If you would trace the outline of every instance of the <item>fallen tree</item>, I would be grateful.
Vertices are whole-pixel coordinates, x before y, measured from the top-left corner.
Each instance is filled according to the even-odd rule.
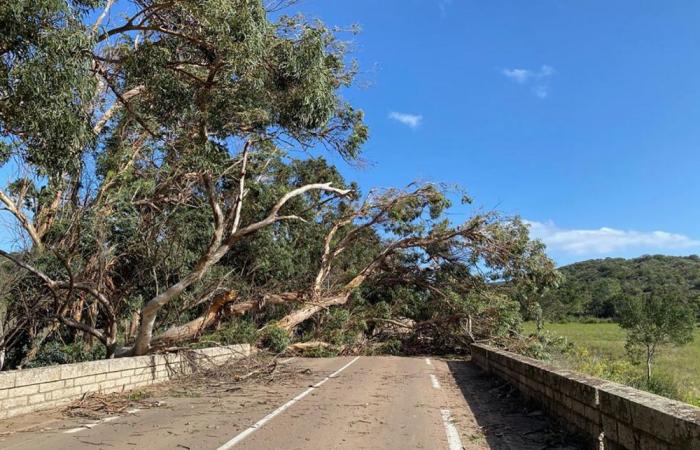
[[[11,300],[33,298],[42,323],[0,335],[0,354],[13,353],[12,364],[24,359],[25,341],[35,336],[60,342],[95,339],[107,348],[106,355],[147,353],[155,331],[173,323],[173,318],[158,319],[201,293],[199,289],[218,275],[217,268],[234,246],[267,228],[281,228],[280,222],[310,220],[321,206],[351,192],[332,170],[295,180],[289,150],[322,146],[352,161],[368,135],[361,114],[340,98],[339,90],[352,82],[354,71],[334,33],[318,22],[310,23],[300,17],[272,21],[262,1],[168,2],[62,0],[41,4],[28,0],[0,4],[0,23],[13,32],[0,35],[0,163],[20,174],[0,191],[0,202],[17,224],[17,241],[27,240],[17,251],[0,255],[29,275],[30,280],[10,294]],[[136,335],[131,346],[117,351],[120,328],[130,321]],[[192,327],[209,324],[216,309]]]
[[[19,174],[0,193],[0,202],[17,227],[17,251],[0,251],[2,276],[11,281],[0,300],[0,357],[14,367],[30,365],[35,357],[47,362],[141,354],[194,339],[228,319],[245,316],[258,329],[280,329],[287,337],[347,348],[371,335],[372,319],[414,321],[413,335],[445,326],[461,333],[465,323],[482,317],[467,301],[509,282],[536,288],[519,290],[524,303],[534,301],[553,268],[520,220],[477,211],[460,225],[447,219],[451,193],[441,186],[426,184],[371,192],[365,197],[322,158],[294,158],[292,150],[311,151],[321,146],[347,160],[355,161],[368,134],[361,114],[341,98],[340,91],[352,83],[355,70],[335,32],[297,16],[272,21],[261,0],[173,2],[59,0],[40,4],[31,0],[0,3],[0,21],[14,32],[0,37],[0,164]],[[336,322],[353,324],[323,337],[329,318],[339,311]],[[59,350],[40,355],[49,344]]]

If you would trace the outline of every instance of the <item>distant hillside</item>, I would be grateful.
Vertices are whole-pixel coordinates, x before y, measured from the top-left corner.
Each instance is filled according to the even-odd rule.
[[[614,318],[619,302],[627,295],[637,295],[643,292],[652,292],[657,289],[674,289],[689,302],[700,307],[700,259],[697,255],[682,257],[654,255],[632,259],[610,258],[584,261],[559,268],[565,279],[559,288],[547,294],[542,303],[545,317],[550,320],[563,320],[567,318],[590,316],[602,318]]]

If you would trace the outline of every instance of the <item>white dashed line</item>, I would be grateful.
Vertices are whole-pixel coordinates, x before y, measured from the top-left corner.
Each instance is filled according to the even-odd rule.
[[[344,370],[357,361],[360,357],[358,356],[335,372],[309,388],[261,419],[250,427],[239,434],[218,448],[217,450],[229,450],[242,441],[251,434],[259,429],[275,417],[305,397],[313,391],[324,384],[329,380],[336,377]]]
[[[462,450],[463,448],[459,433],[457,429],[452,420],[450,411],[444,408],[441,412],[442,419],[445,429],[447,437],[448,442],[449,450]]]
[[[111,422],[120,418],[122,416],[110,416],[93,423],[88,423],[81,426],[63,431],[64,434],[71,434],[91,429],[102,423],[106,423]],[[130,409],[125,412],[130,415],[137,413],[142,410],[135,408],[134,409]]]
[[[437,378],[434,374],[430,374],[430,375],[432,386],[435,389],[441,389],[440,383],[439,382]]]
[[[432,366],[432,363],[430,359],[429,358],[425,358],[425,361],[427,365]]]

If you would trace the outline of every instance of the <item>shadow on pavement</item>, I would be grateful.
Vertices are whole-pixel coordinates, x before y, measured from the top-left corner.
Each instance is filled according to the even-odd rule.
[[[509,385],[483,372],[473,363],[466,361],[447,361],[448,366],[453,376],[483,433],[490,448],[498,450],[534,450],[551,449],[582,450],[587,448],[582,444],[578,444],[576,439],[566,433],[539,410],[528,407],[518,392]]]

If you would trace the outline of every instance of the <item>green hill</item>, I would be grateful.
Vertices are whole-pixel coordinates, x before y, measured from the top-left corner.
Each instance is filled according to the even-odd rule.
[[[565,279],[558,288],[548,293],[542,300],[543,311],[546,319],[553,321],[561,321],[587,317],[614,318],[618,307],[624,297],[661,289],[672,290],[680,296],[696,306],[700,306],[700,258],[696,255],[684,257],[654,255],[632,259],[612,258],[588,260],[559,268]]]

